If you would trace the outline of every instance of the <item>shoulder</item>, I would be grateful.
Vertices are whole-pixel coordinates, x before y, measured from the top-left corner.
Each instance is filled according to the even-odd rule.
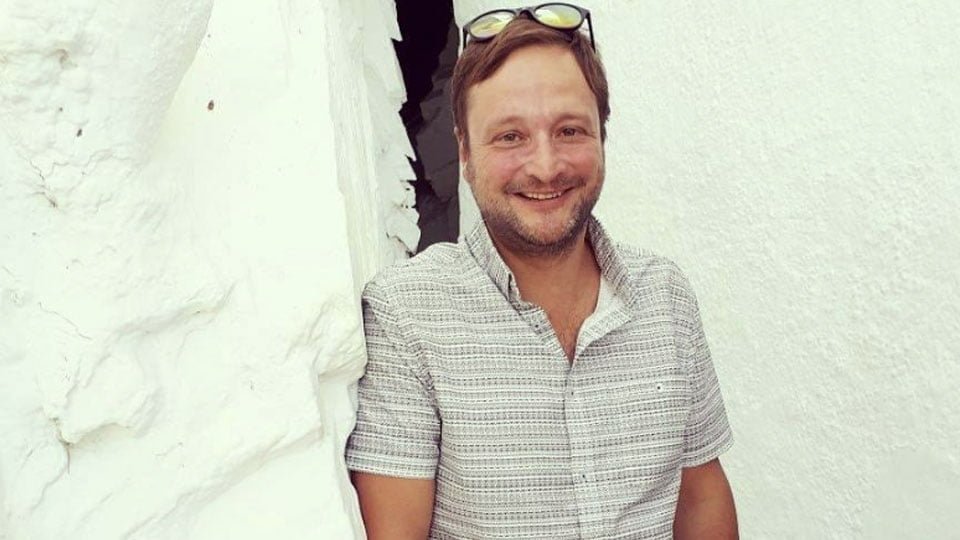
[[[620,258],[623,262],[634,286],[668,288],[676,288],[682,291],[689,291],[690,287],[688,278],[681,268],[672,260],[646,249],[634,247],[623,243],[615,243],[615,248]]]
[[[672,312],[675,319],[686,320],[698,311],[697,298],[686,274],[675,261],[646,249],[642,249],[617,242],[615,248],[625,268],[629,283],[628,291],[632,298],[632,304],[642,311],[661,312],[665,311]]]
[[[439,243],[433,245],[410,259],[399,261],[381,271],[366,285],[363,295],[364,302],[384,302],[401,308],[408,305],[428,304],[451,294],[458,289],[464,286],[465,279],[469,278],[476,266],[475,262],[461,244]]]
[[[618,244],[617,249],[629,275],[630,285],[629,289],[633,297],[633,304],[639,312],[652,316],[660,316],[668,314],[674,329],[681,334],[688,335],[695,333],[700,328],[699,309],[697,298],[688,278],[682,269],[672,260],[649,251]]]

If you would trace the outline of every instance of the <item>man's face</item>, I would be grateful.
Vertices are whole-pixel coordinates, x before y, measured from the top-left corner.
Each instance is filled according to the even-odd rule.
[[[523,47],[513,53],[491,77],[471,87],[467,96],[467,124],[469,132],[469,147],[459,133],[461,162],[484,221],[496,242],[518,254],[537,255],[562,253],[576,243],[599,196],[604,177],[604,160],[597,103],[572,53],[561,46],[537,46]]]

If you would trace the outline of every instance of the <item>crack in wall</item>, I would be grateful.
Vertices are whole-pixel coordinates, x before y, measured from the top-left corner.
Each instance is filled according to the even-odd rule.
[[[72,320],[56,310],[48,309],[43,306],[42,301],[37,301],[36,304],[39,309],[44,312],[55,316],[66,323],[73,328],[75,334],[79,337],[88,341],[92,341],[92,337],[83,333],[78,325]]]

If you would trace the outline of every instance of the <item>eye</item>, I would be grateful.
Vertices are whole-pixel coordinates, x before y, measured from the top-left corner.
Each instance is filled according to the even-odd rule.
[[[570,126],[567,126],[560,129],[560,135],[564,137],[572,137],[577,135],[581,133],[581,130],[578,128]]]
[[[521,135],[517,132],[511,131],[502,134],[496,137],[496,142],[507,145],[513,145],[519,143],[522,139]]]

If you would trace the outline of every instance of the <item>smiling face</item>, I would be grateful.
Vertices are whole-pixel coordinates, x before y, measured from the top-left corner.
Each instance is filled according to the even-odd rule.
[[[467,98],[468,143],[462,133],[458,135],[461,162],[484,221],[498,247],[509,249],[519,255],[548,255],[566,252],[583,236],[586,222],[599,196],[603,182],[604,160],[597,103],[572,53],[563,47],[552,45],[536,45],[522,48],[512,53],[492,76],[469,88]]]

